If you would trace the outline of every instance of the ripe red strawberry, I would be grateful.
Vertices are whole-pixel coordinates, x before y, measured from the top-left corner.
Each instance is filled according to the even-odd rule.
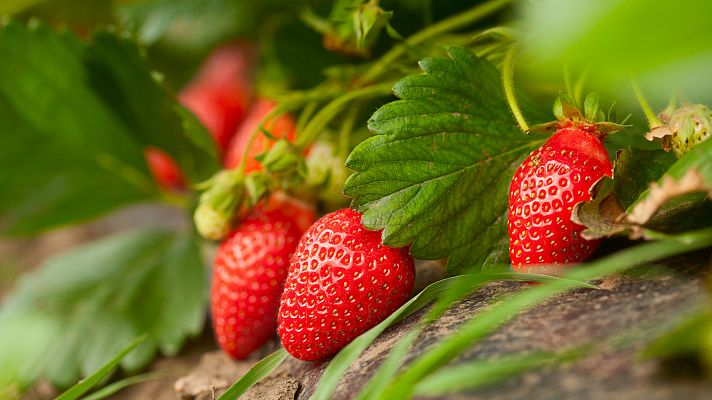
[[[520,272],[558,272],[551,269],[544,270],[540,266],[544,264],[565,264],[582,262],[589,258],[600,244],[600,240],[587,241],[580,234],[584,227],[570,220],[575,203],[591,200],[589,191],[594,183],[604,176],[612,174],[612,166],[601,140],[602,135],[593,124],[568,122],[561,123],[558,130],[538,149],[531,154],[520,166],[516,172],[510,187],[508,222],[510,242],[510,257],[514,269]]]
[[[292,218],[286,215],[278,207],[267,211],[253,210],[231,234],[219,246],[213,265],[213,279],[211,291],[211,309],[215,334],[220,347],[233,358],[243,359],[266,342],[274,335],[277,324],[277,314],[281,295],[289,266],[289,261],[302,233]]]
[[[160,187],[167,190],[180,190],[185,189],[186,185],[185,179],[178,165],[172,157],[160,149],[153,147],[145,147],[144,154],[149,170]]]
[[[181,103],[195,114],[212,134],[222,154],[238,125],[244,118],[252,98],[252,67],[254,63],[255,53],[254,46],[246,43],[232,43],[218,48],[211,53],[201,67],[194,80],[182,90],[178,97]]]
[[[275,102],[265,99],[258,99],[250,109],[248,114],[245,119],[240,125],[226,149],[225,159],[224,164],[226,168],[235,168],[239,166],[250,138],[253,132],[258,126],[264,116],[272,110],[276,106]],[[264,126],[274,137],[286,139],[290,141],[294,140],[296,136],[296,129],[294,119],[288,114],[283,114],[273,121],[269,121]],[[260,133],[253,142],[248,155],[245,172],[257,171],[262,169],[261,164],[254,157],[269,149],[274,145],[275,141],[271,140],[265,135]]]
[[[381,242],[380,232],[366,230],[360,223],[361,214],[349,209],[343,209],[324,216],[305,232],[290,263],[290,270],[280,304],[278,333],[286,350],[296,358],[304,360],[317,360],[334,354],[363,332],[376,325],[408,300],[414,284],[414,263],[406,248],[397,249],[384,246]]]

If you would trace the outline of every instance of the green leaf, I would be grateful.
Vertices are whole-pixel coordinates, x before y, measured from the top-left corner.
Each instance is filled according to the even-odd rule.
[[[699,354],[704,352],[709,340],[708,338],[712,333],[712,310],[706,309],[695,313],[685,319],[672,329],[660,337],[643,350],[642,356],[646,358],[669,358],[677,356]]]
[[[503,94],[498,70],[487,61],[480,59],[461,48],[450,48],[449,59],[428,58],[419,62],[424,74],[405,77],[392,88],[400,100],[387,104],[376,111],[369,121],[369,128],[376,134],[356,147],[347,160],[347,166],[356,171],[346,182],[344,193],[354,198],[354,206],[363,214],[362,223],[370,229],[383,229],[383,240],[388,246],[401,247],[412,243],[411,254],[422,259],[437,259],[449,256],[449,273],[456,273],[474,265],[481,265],[483,269],[508,262],[508,242],[506,229],[508,190],[511,179],[520,162],[546,139],[540,136],[522,134],[510,113]]]
[[[676,160],[674,154],[660,150],[644,150],[628,148],[618,152],[614,170],[615,178],[615,191],[623,207],[629,207],[641,194],[647,190],[650,182],[657,181],[668,169]]]
[[[531,354],[521,355],[509,355],[494,359],[472,361],[441,369],[419,382],[414,389],[414,393],[419,396],[440,396],[464,390],[490,385],[499,381],[516,376],[530,370],[541,368],[548,365],[567,361],[576,356],[577,352],[571,353],[567,352],[560,354],[541,352],[536,352]]]
[[[381,364],[372,377],[357,396],[356,400],[366,400],[380,397],[386,388],[391,378],[397,373],[409,351],[411,346],[422,332],[421,328],[416,328],[410,331],[393,346],[388,356]]]
[[[97,384],[115,368],[121,361],[125,357],[139,345],[147,339],[147,335],[142,335],[129,344],[116,355],[108,362],[90,376],[76,384],[56,398],[56,400],[75,400],[95,386]]]
[[[466,322],[451,336],[439,342],[411,363],[405,371],[392,382],[386,398],[391,399],[402,399],[411,397],[415,387],[425,377],[441,368],[475,343],[525,310],[544,301],[552,296],[568,291],[579,281],[593,279],[624,271],[638,265],[642,265],[648,262],[712,246],[712,228],[674,236],[669,239],[637,246],[597,260],[579,268],[573,269],[564,276],[572,281],[563,280],[535,286],[501,300]]]
[[[712,19],[712,8],[707,0],[686,0],[684,6],[667,0],[607,0],[584,2],[573,2],[566,0],[544,0],[536,1],[518,2],[523,19],[521,36],[525,52],[520,63],[531,70],[538,81],[557,75],[559,80],[563,63],[567,63],[573,71],[586,71],[593,86],[619,94],[622,88],[628,88],[630,76],[635,76],[647,95],[664,105],[674,90],[679,89],[687,96],[707,102],[712,101],[712,82],[708,79],[712,56],[712,31],[705,28]],[[551,21],[556,15],[556,22]]]
[[[668,168],[663,177],[661,177],[656,181],[661,185],[665,175],[677,180],[681,179],[689,170],[694,169],[701,175],[705,184],[712,186],[712,140],[708,140],[703,142],[691,150]],[[650,193],[650,188],[641,194],[638,198],[627,210],[631,210],[639,203],[645,200]]]
[[[218,400],[235,400],[237,399],[256,383],[260,381],[280,365],[287,357],[288,353],[283,348],[278,350],[261,360],[256,364],[244,375],[224,393],[220,396]]]
[[[90,395],[83,398],[83,400],[101,400],[107,398],[128,387],[138,384],[169,377],[172,375],[163,370],[151,372],[143,374],[128,377],[110,384],[95,392]]]
[[[203,328],[207,295],[207,282],[199,250],[194,238],[168,232],[151,230],[140,230],[115,235],[49,259],[41,269],[21,280],[16,291],[9,296],[0,314],[0,337],[8,343],[24,343],[27,339],[22,328],[30,329],[35,326],[23,322],[28,315],[40,321],[46,332],[26,347],[36,346],[44,351],[24,363],[12,362],[5,353],[0,354],[0,363],[23,382],[30,382],[40,374],[59,387],[64,387],[96,370],[120,350],[122,346],[142,332],[150,333],[150,338],[122,361],[123,369],[133,372],[146,365],[159,350],[166,355],[173,355],[181,348],[187,336],[198,334]]]
[[[209,176],[216,169],[215,150],[204,146],[209,136],[200,125],[185,119],[174,100],[154,79],[135,45],[110,33],[98,33],[91,42],[83,42],[68,32],[58,33],[43,25],[24,26],[12,22],[0,28],[0,76],[13,78],[0,80],[0,131],[5,132],[0,143],[0,168],[11,173],[0,174],[0,184],[4,188],[0,197],[0,222],[3,231],[15,234],[32,234],[42,230],[93,218],[125,204],[158,198],[158,188],[149,173],[144,156],[144,148],[150,145],[165,149],[179,164],[191,181],[199,181]]]

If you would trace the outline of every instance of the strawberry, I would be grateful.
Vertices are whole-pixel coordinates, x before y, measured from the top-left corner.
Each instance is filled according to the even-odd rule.
[[[237,127],[244,117],[251,101],[252,93],[252,67],[254,63],[254,47],[245,43],[232,43],[218,48],[211,53],[201,67],[195,78],[178,96],[180,102],[188,109],[192,111],[211,133],[219,149],[223,152]]]
[[[250,137],[261,121],[277,104],[273,101],[265,99],[258,99],[251,108],[249,112],[230,142],[226,150],[225,159],[224,164],[226,168],[235,168],[239,166],[249,141]],[[283,114],[274,121],[269,121],[263,126],[271,135],[277,138],[283,138],[290,141],[294,140],[296,135],[295,128],[295,123],[292,117],[288,114]],[[245,172],[260,171],[262,167],[255,157],[272,147],[275,142],[263,134],[259,133],[253,142],[248,155]]]
[[[160,188],[168,190],[180,190],[185,189],[186,185],[185,179],[178,165],[172,157],[160,149],[149,146],[144,149],[144,154],[149,169]]]
[[[582,262],[589,258],[599,245],[601,240],[585,240],[580,234],[584,226],[574,223],[571,218],[573,208],[577,203],[590,200],[590,190],[593,184],[605,175],[612,176],[612,166],[602,142],[603,135],[592,123],[565,121],[558,124],[558,129],[540,148],[533,152],[518,168],[511,183],[508,214],[508,226],[510,242],[510,257],[514,269],[520,272],[546,272],[557,273],[556,269],[545,269],[540,265],[549,264],[557,265]]]
[[[360,222],[361,215],[352,209],[343,209],[324,216],[308,229],[300,240],[290,264],[290,268],[280,306],[278,332],[285,349],[296,358],[304,360],[317,360],[334,354],[362,333],[379,323],[408,300],[414,284],[414,262],[406,248],[391,248],[382,244],[380,232],[365,229]]]
[[[284,214],[279,207],[266,210],[254,209],[242,222],[219,246],[213,264],[213,279],[211,291],[211,309],[215,334],[220,347],[233,358],[243,359],[270,339],[275,333],[279,303],[290,260],[302,232],[292,218]]]

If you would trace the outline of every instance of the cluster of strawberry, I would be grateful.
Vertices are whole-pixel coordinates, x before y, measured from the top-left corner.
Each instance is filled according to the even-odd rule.
[[[214,261],[211,294],[211,311],[214,331],[220,347],[233,358],[244,358],[261,346],[278,332],[287,351],[302,360],[317,360],[335,353],[359,335],[385,318],[410,298],[414,281],[414,262],[406,249],[395,249],[382,245],[379,232],[366,230],[360,223],[361,215],[350,209],[335,211],[314,222],[316,215],[313,206],[276,191],[246,212],[219,245]],[[246,155],[244,173],[257,172],[264,170],[256,156],[275,143],[275,138],[293,141],[296,135],[292,117],[286,114],[266,123],[264,127],[271,135],[257,135],[250,146],[250,136],[276,104],[263,98],[252,101],[249,72],[252,58],[249,47],[242,45],[230,45],[218,49],[208,58],[195,79],[179,96],[180,101],[197,116],[212,134],[224,158],[223,163],[226,170],[238,167]],[[152,172],[163,188],[183,188],[185,183],[175,163],[165,154],[153,148],[147,155]]]
[[[242,41],[221,46],[211,53],[201,67],[193,81],[178,94],[179,102],[194,114],[207,129],[213,138],[225,168],[235,168],[240,164],[251,134],[262,120],[276,105],[274,101],[264,98],[255,98],[253,84],[253,73],[256,57],[254,45]],[[163,150],[149,146],[145,151],[148,167],[160,187],[167,190],[184,190],[187,184],[184,175],[175,161]],[[294,139],[295,123],[292,117],[285,114],[268,123],[265,127],[276,138]],[[253,158],[274,142],[268,141],[264,135],[258,135],[255,140],[247,161],[246,173],[260,168]]]

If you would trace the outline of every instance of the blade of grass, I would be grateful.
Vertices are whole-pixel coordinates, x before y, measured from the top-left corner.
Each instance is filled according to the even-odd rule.
[[[418,383],[413,391],[419,396],[433,396],[444,395],[463,390],[485,386],[523,373],[527,371],[537,369],[549,365],[573,360],[586,353],[582,349],[559,354],[555,353],[540,352],[524,355],[508,355],[496,359],[471,361],[437,371]]]
[[[318,387],[310,399],[315,400],[329,400],[342,377],[349,367],[375,339],[379,335],[390,326],[417,311],[434,300],[446,295],[455,285],[464,286],[462,282],[468,282],[472,285],[481,285],[485,283],[501,280],[512,280],[542,282],[563,282],[575,286],[593,287],[583,281],[575,281],[542,275],[514,273],[479,273],[468,275],[462,275],[449,278],[431,284],[379,324],[362,334],[343,349],[332,359],[321,378]]]
[[[168,371],[155,371],[148,373],[132,376],[110,384],[86,397],[81,400],[102,400],[128,387],[141,383],[166,378],[175,374]]]
[[[380,396],[383,391],[387,386],[391,377],[395,375],[400,367],[403,359],[406,355],[412,344],[418,337],[422,331],[420,326],[408,332],[404,337],[403,336],[391,350],[387,358],[380,366],[358,395],[356,400],[368,400]]]
[[[120,363],[122,359],[148,338],[148,334],[143,334],[137,338],[98,370],[90,376],[80,381],[54,400],[74,400],[79,398],[83,394],[91,389],[114,369]]]
[[[268,375],[282,363],[288,355],[286,351],[282,348],[262,359],[225,392],[220,396],[218,400],[233,400],[237,399],[251,387]]]
[[[410,365],[408,369],[393,381],[383,398],[400,399],[412,397],[413,389],[423,378],[449,362],[467,348],[526,309],[540,303],[556,294],[562,293],[574,287],[574,283],[561,280],[529,288],[494,305],[488,310],[467,321],[458,331],[429,350]],[[712,228],[676,236],[671,239],[637,246],[614,254],[574,269],[566,275],[567,278],[577,280],[588,280],[623,271],[632,267],[663,258],[685,253],[712,245]]]

